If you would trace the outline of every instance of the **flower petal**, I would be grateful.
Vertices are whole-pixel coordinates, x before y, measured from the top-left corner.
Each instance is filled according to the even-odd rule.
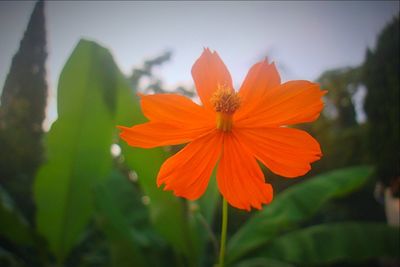
[[[261,210],[261,205],[271,202],[273,197],[273,190],[270,184],[265,183],[263,174],[254,157],[249,153],[247,149],[243,147],[234,134],[224,134],[224,146],[222,156],[218,167],[217,176],[218,187],[222,194],[229,204],[237,208],[249,210],[253,207]]]
[[[240,89],[239,93],[242,100],[242,105],[238,112],[239,113],[243,112],[247,112],[257,105],[261,101],[263,101],[264,97],[268,90],[280,85],[281,82],[279,74],[276,68],[274,63],[269,64],[267,60],[264,60],[252,66],[247,75]]]
[[[150,122],[141,124],[130,127],[118,126],[122,131],[119,136],[131,146],[145,148],[151,148],[159,146],[172,145],[190,142],[200,136],[212,130],[211,128],[203,127],[199,128],[181,127],[176,126],[160,122]]]
[[[144,114],[149,120],[154,121],[162,122],[179,126],[190,124],[208,124],[212,125],[215,124],[215,115],[211,114],[202,107],[198,105],[188,98],[187,97],[175,94],[156,94],[152,95],[141,95],[141,100],[142,110]]]
[[[321,91],[318,84],[300,80],[298,81],[291,81],[267,91],[262,103],[258,104],[257,108],[250,113],[245,115],[237,114],[236,119],[236,123],[237,127],[260,127],[277,126],[301,123],[314,121],[319,115],[323,107],[322,97],[327,91]]]
[[[160,170],[157,179],[157,185],[160,186],[165,183],[164,190],[172,190],[176,196],[180,196],[192,200],[199,198],[204,192],[206,189],[214,167],[220,155],[222,144],[222,134],[218,131],[214,131],[197,139],[190,143],[184,148],[176,154],[165,161]]]
[[[203,52],[199,59],[195,62],[192,68],[192,74],[197,91],[198,94],[204,106],[208,109],[214,110],[210,102],[211,97],[215,91],[220,86],[225,86],[233,89],[232,83],[232,79],[228,70],[223,62],[220,58],[216,51],[212,52],[206,47]]]
[[[306,174],[311,168],[309,164],[319,159],[322,155],[319,144],[314,138],[304,131],[296,129],[281,127],[283,128],[266,128],[244,129],[235,129],[235,133],[241,141],[254,155],[260,161],[273,172],[279,175],[292,178]]]

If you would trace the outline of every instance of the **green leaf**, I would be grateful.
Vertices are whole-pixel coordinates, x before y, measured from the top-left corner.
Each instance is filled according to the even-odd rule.
[[[26,266],[26,262],[25,262],[16,255],[15,254],[3,249],[4,248],[0,247],[0,262],[1,266],[14,267],[24,267]]]
[[[207,189],[204,195],[197,201],[199,205],[201,214],[209,225],[211,225],[214,217],[215,211],[218,206],[219,198],[220,195],[217,186],[215,169],[212,175],[211,175],[209,183],[207,187]]]
[[[27,221],[17,209],[13,201],[6,191],[0,186],[0,235],[15,243],[19,245],[33,245],[33,237],[31,229],[29,224]]]
[[[192,209],[194,218],[191,222],[192,223],[193,231],[197,231],[197,236],[194,237],[197,245],[196,249],[200,252],[197,253],[203,258],[200,258],[200,263],[204,263],[206,260],[206,258],[211,258],[207,254],[207,250],[210,243],[212,247],[216,258],[218,255],[218,241],[212,229],[215,212],[217,207],[219,206],[218,203],[221,198],[217,187],[216,176],[216,168],[210,178],[210,180],[206,191],[197,202],[191,204],[191,206],[197,208]]]
[[[109,52],[93,42],[81,40],[65,65],[60,77],[58,91],[58,119],[52,126],[47,138],[46,146],[48,162],[39,169],[36,177],[34,189],[35,199],[37,206],[37,215],[36,219],[38,231],[47,239],[51,250],[60,262],[64,260],[71,248],[78,242],[85,227],[92,215],[93,209],[93,187],[107,176],[111,168],[111,161],[110,148],[115,127],[113,115],[115,111],[115,96],[118,70]]]
[[[139,245],[148,245],[148,240],[135,229],[131,227],[127,217],[125,216],[124,211],[121,206],[122,202],[115,194],[116,185],[122,184],[127,188],[131,186],[119,172],[113,172],[111,178],[107,182],[96,187],[95,194],[95,200],[97,208],[98,222],[108,238],[111,249],[113,266],[138,266],[136,267],[147,266],[145,258],[143,256]],[[135,193],[131,189],[130,194]],[[131,195],[132,199],[135,196]]]
[[[300,230],[295,231],[282,236],[276,239],[259,251],[259,255],[306,266],[327,264],[331,264],[337,262],[349,261],[353,262],[378,258],[399,258],[400,245],[399,242],[399,228],[391,227],[385,224],[375,223],[363,223],[348,222],[344,223],[336,223],[319,225]]]
[[[346,195],[358,189],[368,181],[369,177],[372,172],[372,168],[367,166],[354,167],[337,170],[316,176],[306,181],[295,185],[278,195],[269,206],[266,207],[252,218],[231,238],[228,244],[227,261],[234,262],[253,250],[267,243],[278,234],[285,230],[296,227],[299,223],[303,222],[317,213],[321,208],[325,204],[332,199]]]
[[[138,182],[143,191],[144,195],[149,198],[150,217],[156,231],[166,240],[172,245],[177,252],[185,254],[192,262],[196,261],[195,245],[192,239],[193,234],[188,225],[187,214],[181,199],[175,196],[170,192],[163,191],[162,188],[158,188],[156,184],[156,177],[161,166],[167,157],[167,154],[163,148],[145,149],[135,148],[127,145],[124,141],[120,140],[120,145],[122,149],[122,154],[126,164],[138,174]],[[118,102],[117,121],[118,125],[131,126],[145,122],[146,120],[141,111],[138,99],[128,87],[121,87],[118,96]]]
[[[294,265],[280,261],[274,259],[264,258],[260,258],[253,258],[245,260],[242,261],[234,265],[234,267],[295,267]]]

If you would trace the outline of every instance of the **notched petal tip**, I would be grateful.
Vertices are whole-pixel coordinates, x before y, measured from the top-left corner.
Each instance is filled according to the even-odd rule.
[[[118,126],[114,126],[122,132],[119,132],[120,137],[123,133],[124,133],[130,129],[130,127],[123,126],[121,125],[116,125]]]
[[[146,95],[140,92],[136,92],[136,96],[140,98],[145,97],[143,96],[147,96]]]
[[[268,204],[272,202],[274,197],[274,192],[272,184],[267,183],[266,186],[267,191],[268,193],[268,197],[265,204]]]
[[[224,63],[216,51],[212,52],[209,48],[205,48],[199,58],[195,62],[192,67],[191,71],[192,75],[198,95],[201,100],[202,104],[208,109],[213,110],[210,100],[213,94],[218,88],[218,86],[223,85],[230,88],[233,88],[232,79],[228,70]]]
[[[160,188],[164,183],[159,177],[158,175],[156,182],[157,187]],[[163,190],[166,190],[164,186]]]
[[[210,56],[214,57],[215,56],[219,57],[219,55],[216,50],[211,49],[208,47],[203,47],[203,51],[201,56],[205,55],[206,56]]]
[[[321,149],[319,143],[311,135],[304,131],[292,128],[281,127],[277,128],[243,129],[235,132],[238,137],[243,143],[259,161],[273,172],[283,177],[292,178],[303,176],[311,170],[311,166],[310,164],[320,159],[322,155]]]
[[[250,125],[253,127],[272,127],[296,124],[311,122],[317,119],[324,106],[322,95],[326,94],[326,91],[320,89],[320,84],[304,80],[292,80],[274,88],[265,93],[265,98],[269,101],[260,101],[257,105],[256,112],[252,111],[250,115],[243,112],[243,115],[236,117],[240,127],[247,127]]]
[[[212,54],[212,52],[210,48],[208,47],[203,47],[203,53],[208,53]]]
[[[245,78],[239,91],[243,101],[243,105],[237,117],[238,118],[247,117],[252,111],[257,110],[259,105],[263,106],[271,100],[264,98],[270,90],[280,85],[281,81],[280,76],[276,67],[274,63],[268,63],[267,58],[258,62],[251,67]]]
[[[273,199],[273,189],[272,185],[268,183],[263,183],[265,184],[260,184],[259,187],[260,191],[263,196],[263,198],[256,201],[247,202],[247,203],[242,202],[238,202],[234,200],[228,200],[228,203],[233,207],[250,212],[252,209],[261,210],[263,209],[263,205],[267,205],[271,203]]]
[[[249,153],[248,149],[244,147],[234,135],[229,135],[224,140],[224,150],[217,169],[217,181],[218,187],[221,193],[231,206],[240,209],[249,211],[253,208],[257,209],[261,209],[263,204],[269,204],[272,200],[273,190],[271,185],[265,182],[264,175],[254,156]]]
[[[217,132],[212,132],[191,142],[176,154],[165,161],[159,171],[157,178],[157,184],[159,187],[164,184],[163,190],[171,190],[177,196],[192,200],[198,199],[203,194],[207,187],[212,172],[219,157],[222,144],[221,135]]]
[[[273,61],[269,63],[269,66],[275,69],[276,71],[277,72],[278,72],[277,69],[276,63]]]

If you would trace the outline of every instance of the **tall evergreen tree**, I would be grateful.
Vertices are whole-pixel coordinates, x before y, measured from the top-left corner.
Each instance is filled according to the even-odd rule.
[[[44,8],[44,1],[39,0],[35,6],[18,51],[13,57],[11,67],[5,82],[1,97],[0,116],[0,182],[14,195],[18,205],[29,209],[29,213],[33,212],[30,196],[34,174],[43,157],[42,146],[41,142],[43,133],[42,125],[45,115],[47,92],[45,61],[47,56],[46,47],[46,38]]]
[[[388,185],[400,177],[399,158],[400,149],[399,142],[399,138],[400,134],[399,129],[399,92],[400,88],[399,79],[400,70],[399,61],[399,17],[396,17],[382,32],[378,38],[377,45],[374,51],[368,50],[364,67],[364,73],[363,78],[368,91],[365,101],[365,110],[368,117],[369,125],[369,145],[377,166],[377,173],[380,179]]]

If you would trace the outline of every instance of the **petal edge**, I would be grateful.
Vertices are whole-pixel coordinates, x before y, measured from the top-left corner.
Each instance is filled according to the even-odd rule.
[[[217,172],[217,180],[219,189],[222,194],[229,204],[237,208],[242,209],[249,210],[253,207],[260,210],[263,204],[267,204],[272,201],[273,195],[273,191],[272,186],[264,181],[264,176],[255,158],[244,148],[236,137],[232,134],[225,134],[224,139],[224,146],[223,151]]]
[[[227,68],[224,63],[219,56],[217,52],[211,52],[209,48],[205,48],[202,54],[196,61],[193,66],[191,71],[198,95],[206,109],[213,110],[210,100],[213,94],[217,89],[219,85],[228,87],[233,89],[232,80],[231,76]]]
[[[120,134],[120,138],[127,142],[129,146],[144,148],[151,148],[160,146],[173,145],[185,143],[189,142],[205,134],[211,130],[211,128],[204,127],[198,128],[179,127],[165,123],[155,122],[149,122],[137,125],[130,127],[120,126],[116,126],[122,131]]]
[[[311,168],[310,163],[314,162],[320,159],[322,155],[319,143],[310,135],[306,132],[301,130],[290,128],[281,127],[279,128],[268,128],[246,129],[236,129],[235,133],[244,145],[250,150],[252,154],[274,173],[289,178],[294,178],[306,174]]]
[[[172,190],[176,196],[184,197],[191,200],[194,200],[198,198],[203,194],[207,187],[210,177],[220,155],[222,144],[222,139],[221,135],[218,131],[214,131],[193,141],[176,154],[165,161],[160,170],[157,179],[157,185],[160,186],[165,183],[164,190]]]

